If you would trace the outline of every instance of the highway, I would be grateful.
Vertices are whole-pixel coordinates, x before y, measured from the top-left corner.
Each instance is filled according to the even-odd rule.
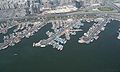
[[[90,15],[95,16],[97,16],[99,13],[99,15],[112,14],[120,15],[120,13],[116,13],[112,12],[114,13],[108,12],[87,12],[79,11],[75,11],[73,12],[66,13],[58,14],[45,14],[47,15],[38,14],[29,16],[19,17],[14,17],[4,18],[0,18],[0,22],[5,21],[12,20],[16,21],[19,20],[17,21],[28,19],[33,19],[38,18],[43,19],[48,18],[46,19],[52,20],[56,18],[61,18],[62,20],[62,17],[73,17],[77,15],[77,16],[82,15],[92,16]]]

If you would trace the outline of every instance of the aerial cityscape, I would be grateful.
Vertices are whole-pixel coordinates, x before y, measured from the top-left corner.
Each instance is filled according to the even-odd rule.
[[[88,44],[99,38],[99,33],[100,35],[101,31],[104,31],[107,24],[111,22],[109,21],[116,20],[120,21],[120,1],[118,0],[114,1],[108,0],[15,0],[17,1],[11,0],[3,0],[1,1],[0,2],[0,34],[3,34],[4,36],[3,40],[5,40],[1,43],[0,44],[0,50],[8,48],[9,46],[13,46],[17,43],[21,41],[21,39],[26,38],[24,37],[28,38],[38,32],[41,28],[50,23],[52,24],[52,28],[53,32],[47,31],[46,34],[48,37],[48,39],[44,39],[39,41],[40,42],[35,42],[33,43],[33,47],[38,47],[36,46],[44,47],[47,45],[51,45],[59,50],[63,50],[63,45],[66,44],[67,41],[70,40],[70,35],[76,35],[76,32],[80,31],[78,32],[84,31],[80,28],[85,25],[83,24],[85,23],[81,23],[81,21],[85,21],[89,22],[93,21],[95,22],[92,27],[90,27],[87,33],[84,33],[84,35],[78,39],[78,43],[84,43]],[[14,26],[15,28],[11,34],[6,34],[10,28],[13,28]],[[119,28],[117,32],[119,33],[117,38],[120,39],[120,35]],[[61,36],[66,36],[63,38],[61,38]]]
[[[120,72],[120,0],[0,0],[0,72]]]

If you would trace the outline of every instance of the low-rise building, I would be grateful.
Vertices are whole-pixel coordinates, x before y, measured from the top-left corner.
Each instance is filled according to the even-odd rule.
[[[26,2],[28,1],[26,0],[1,0],[0,3],[0,10],[5,9],[17,8],[26,7],[27,6]]]
[[[45,11],[44,13],[46,14],[59,13],[64,13],[74,11],[78,10],[77,9],[77,8],[71,5],[66,5],[68,6],[59,6],[55,8],[57,9]]]

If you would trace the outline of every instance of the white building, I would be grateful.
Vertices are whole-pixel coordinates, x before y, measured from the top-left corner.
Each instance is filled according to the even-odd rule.
[[[15,17],[21,17],[25,16],[26,12],[24,8],[25,7],[27,6],[26,2],[28,1],[26,0],[0,0],[0,18],[4,18]],[[18,9],[15,9],[16,8]],[[9,9],[9,10],[8,11],[8,9]]]
[[[50,14],[63,13],[75,11],[77,10],[77,8],[71,5],[66,5],[68,6],[59,6],[55,8],[57,9],[45,11],[43,14]]]
[[[26,5],[27,0],[0,0],[0,9],[4,9],[15,8],[15,6],[16,4],[16,7],[21,8],[21,7],[25,7]]]
[[[85,5],[94,4],[98,3],[102,3],[104,1],[102,0],[83,0]]]
[[[59,0],[60,4],[61,5],[73,3],[75,0]]]

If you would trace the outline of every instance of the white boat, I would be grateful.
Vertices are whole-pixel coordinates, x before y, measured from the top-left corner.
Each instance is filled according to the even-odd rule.
[[[100,30],[104,31],[105,29],[105,27],[101,27],[103,28]]]
[[[78,43],[85,43],[85,42],[82,38],[82,36],[79,41],[78,39]]]
[[[120,31],[119,34],[117,38],[120,39]]]
[[[95,38],[96,41],[99,37],[100,36],[98,36],[93,37]]]
[[[9,46],[7,45],[8,46],[5,46],[1,49],[5,49]]]

